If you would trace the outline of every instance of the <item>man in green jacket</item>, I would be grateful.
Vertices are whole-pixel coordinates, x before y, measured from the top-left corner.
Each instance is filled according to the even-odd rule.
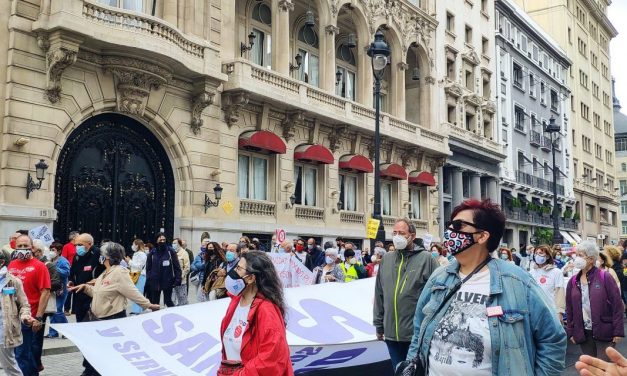
[[[376,331],[377,338],[386,342],[392,363],[393,368],[406,358],[413,333],[413,320],[417,302],[423,288],[433,271],[439,266],[437,262],[423,246],[415,244],[416,234],[415,226],[408,219],[398,219],[395,224],[393,230],[393,242],[397,252],[388,252],[383,256],[376,279],[373,321]]]

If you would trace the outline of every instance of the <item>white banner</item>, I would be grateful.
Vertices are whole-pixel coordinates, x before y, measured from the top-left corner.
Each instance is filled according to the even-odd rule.
[[[52,230],[45,225],[42,225],[29,230],[29,235],[31,239],[39,239],[43,241],[46,245],[46,246],[50,246],[54,240],[52,232]]]
[[[104,376],[135,375],[215,375],[221,359],[220,324],[229,302],[229,298],[221,300],[165,309],[157,312],[113,320],[73,324],[52,324],[54,328],[73,341],[92,365]],[[385,344],[376,340],[372,319],[375,278],[370,278],[347,283],[329,283],[284,290],[289,307],[287,337],[295,373],[299,374],[305,370],[341,368],[380,362],[390,358]]]
[[[314,275],[309,269],[304,266],[304,259],[300,262],[296,257],[296,256],[289,253],[266,253],[271,258],[285,289],[286,288],[304,286],[313,284],[314,280]]]

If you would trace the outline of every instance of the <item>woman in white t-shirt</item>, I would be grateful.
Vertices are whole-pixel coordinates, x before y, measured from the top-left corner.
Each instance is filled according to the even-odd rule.
[[[545,245],[542,245],[535,248],[534,255],[534,265],[530,271],[531,275],[540,286],[550,300],[558,315],[558,319],[562,322],[562,315],[565,310],[565,295],[564,280],[562,272],[554,263],[554,258],[551,248]]]

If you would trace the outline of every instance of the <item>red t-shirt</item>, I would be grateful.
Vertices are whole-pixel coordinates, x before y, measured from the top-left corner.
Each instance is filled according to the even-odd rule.
[[[61,255],[67,259],[71,266],[74,260],[74,258],[76,254],[76,247],[73,243],[69,242],[63,246],[62,253]]]
[[[47,268],[44,263],[34,258],[32,258],[26,261],[18,260],[14,260],[9,264],[8,269],[9,273],[10,273],[22,281],[24,290],[31,308],[31,313],[32,317],[36,317],[42,290],[51,288],[50,276]]]

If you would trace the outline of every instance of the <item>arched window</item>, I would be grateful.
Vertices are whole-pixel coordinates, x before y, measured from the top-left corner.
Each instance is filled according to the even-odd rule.
[[[255,36],[254,43],[250,52],[250,60],[254,63],[265,67],[271,70],[272,58],[272,12],[270,6],[264,2],[258,2],[253,8],[251,18],[251,24],[252,32]]]
[[[357,69],[355,56],[351,48],[346,43],[342,43],[337,47],[336,56],[337,73],[339,79],[336,86],[336,94],[343,97],[351,100],[355,100],[356,83],[355,82]]]
[[[319,39],[317,34],[313,27],[303,25],[298,32],[297,49],[302,58],[302,62],[298,72],[298,78],[303,81],[315,86],[319,86]]]

